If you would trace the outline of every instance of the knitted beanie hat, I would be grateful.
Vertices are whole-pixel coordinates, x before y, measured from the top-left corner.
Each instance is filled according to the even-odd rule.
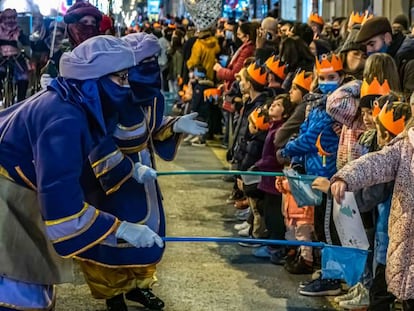
[[[95,17],[98,23],[102,20],[102,13],[94,6],[88,2],[78,1],[72,6],[67,10],[67,12],[64,17],[64,22],[67,24],[72,24],[77,22],[83,17],[89,15]]]
[[[408,30],[409,26],[409,22],[408,17],[404,14],[400,14],[395,17],[392,23],[394,24],[395,23],[401,24],[405,30]]]
[[[135,66],[135,57],[134,53],[128,44],[119,38],[102,35],[90,38],[82,43],[70,52],[64,53],[60,60],[60,73],[63,78],[81,80],[96,79],[102,77],[111,73],[119,71]]]
[[[367,20],[362,26],[355,40],[355,43],[362,43],[378,35],[388,33],[392,34],[392,29],[389,21],[386,17],[382,17],[378,16],[377,17],[373,17]]]

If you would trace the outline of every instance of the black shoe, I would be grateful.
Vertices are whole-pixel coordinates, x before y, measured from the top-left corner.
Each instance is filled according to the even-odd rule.
[[[128,311],[127,305],[126,304],[124,300],[123,293],[112,298],[106,300],[107,311]]]
[[[135,288],[137,289],[132,290],[125,295],[126,299],[137,302],[143,305],[149,309],[152,310],[162,310],[164,307],[164,303],[161,299],[154,295],[150,289],[141,289]]]

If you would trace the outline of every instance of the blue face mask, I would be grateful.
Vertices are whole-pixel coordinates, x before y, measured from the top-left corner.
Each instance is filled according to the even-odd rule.
[[[388,47],[384,41],[383,40],[383,45],[381,47],[378,51],[371,52],[367,52],[368,57],[369,56],[376,53],[386,53],[388,49]]]
[[[105,110],[109,112],[113,112],[118,111],[124,107],[129,101],[131,97],[131,90],[129,85],[121,86],[112,81],[108,76],[106,76],[99,79],[98,82],[99,91],[101,99],[101,102]]]
[[[331,93],[337,89],[339,85],[339,82],[337,81],[326,81],[324,82],[319,82],[319,87],[320,91],[324,94],[328,94]]]

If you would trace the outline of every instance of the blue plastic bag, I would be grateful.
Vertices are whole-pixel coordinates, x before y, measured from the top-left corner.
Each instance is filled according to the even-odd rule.
[[[322,204],[322,192],[311,187],[312,183],[319,176],[305,175],[301,175],[292,169],[284,169],[283,172],[287,179],[293,196],[298,206],[298,207],[311,206],[317,206]]]
[[[323,279],[344,279],[349,286],[355,285],[360,279],[364,271],[368,254],[367,250],[329,245],[325,245],[322,250],[322,275]]]

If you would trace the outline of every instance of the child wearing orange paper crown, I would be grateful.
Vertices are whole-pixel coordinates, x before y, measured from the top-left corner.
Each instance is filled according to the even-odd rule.
[[[289,93],[291,103],[295,106],[295,108],[291,116],[286,121],[278,131],[275,136],[274,143],[276,149],[282,148],[288,141],[292,136],[298,133],[301,125],[305,119],[306,102],[303,100],[304,96],[310,92],[313,78],[313,73],[311,72],[299,71],[295,76],[292,83]]]
[[[276,161],[276,151],[273,143],[274,137],[278,130],[286,119],[288,119],[295,107],[290,102],[288,94],[283,94],[275,97],[269,108],[268,112],[270,121],[270,126],[264,144],[263,150],[261,154],[261,158],[257,161],[251,169],[255,170],[273,172],[281,172],[284,166]],[[282,197],[281,193],[274,188],[275,177],[267,176],[262,176],[261,180],[257,188],[263,192],[263,216],[267,231],[270,239],[283,240],[285,236],[285,231],[284,221],[281,209]],[[276,247],[262,246],[252,253],[257,257],[263,257],[274,258],[276,263],[280,263],[285,255],[285,247]]]
[[[397,102],[387,102],[381,109],[375,120],[375,124],[377,131],[377,144],[384,149],[367,154],[349,163],[331,178],[331,192],[337,202],[341,203],[345,191],[355,192],[360,189],[364,189],[386,183],[394,182],[394,188],[391,201],[378,205],[378,216],[376,226],[375,258],[377,265],[373,282],[369,294],[369,310],[390,310],[389,306],[396,298],[402,300],[403,310],[414,310],[414,290],[412,286],[414,279],[414,274],[410,269],[411,261],[414,251],[411,241],[411,229],[413,225],[413,220],[410,216],[414,199],[412,197],[414,181],[412,158],[414,153],[414,121],[411,117],[410,104]],[[383,190],[376,196],[384,196]],[[387,194],[391,194],[389,189]],[[347,305],[341,301],[342,305]]]
[[[239,177],[237,180],[238,187],[245,195],[251,211],[250,217],[246,221],[247,225],[237,232],[241,236],[251,236],[254,238],[264,238],[266,229],[263,216],[263,208],[262,206],[263,192],[258,189],[258,180],[251,180],[247,181]],[[270,125],[267,104],[256,108],[248,117],[248,130],[252,138],[247,143],[247,152],[243,161],[245,166],[253,165],[256,161],[260,159],[268,130]],[[235,208],[241,208],[243,207],[240,203],[235,203]]]
[[[286,93],[286,90],[282,88],[282,84],[286,77],[286,73],[287,65],[283,62],[275,55],[268,58],[264,64],[266,69],[268,73],[268,87],[269,91],[273,96],[277,96],[277,95]]]
[[[345,75],[343,69],[342,62],[338,56],[334,54],[324,55],[321,60],[317,60],[315,64],[319,87],[314,92],[307,95],[304,99],[310,107],[310,112],[308,117],[301,127],[299,135],[297,138],[287,143],[285,147],[278,152],[278,160],[283,162],[285,158],[299,157],[304,157],[305,170],[307,174],[321,176],[329,178],[336,172],[336,157],[339,139],[333,128],[335,121],[326,113],[326,102],[328,95],[343,83]],[[337,295],[341,292],[340,280],[328,280],[320,278],[308,284],[298,292],[301,294],[311,296],[332,295]],[[324,226],[326,195],[321,205],[315,208],[314,220],[315,234],[319,241],[326,241]]]

